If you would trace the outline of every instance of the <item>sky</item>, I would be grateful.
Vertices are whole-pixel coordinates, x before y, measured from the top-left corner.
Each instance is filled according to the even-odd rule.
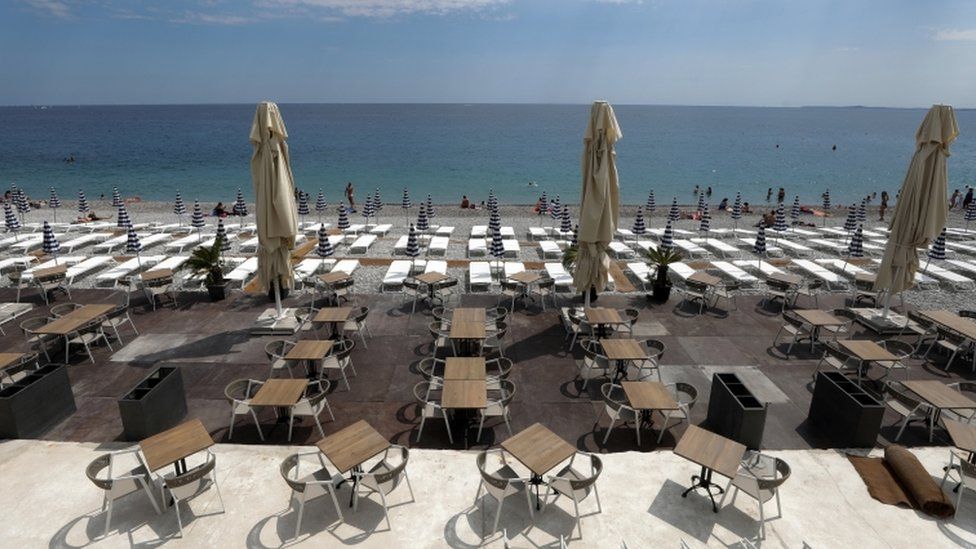
[[[585,103],[599,98],[622,104],[738,105],[749,106],[858,105],[893,107],[925,107],[934,103],[976,108],[976,0],[183,0],[5,0],[0,3],[0,105],[246,103],[269,99],[285,102]]]

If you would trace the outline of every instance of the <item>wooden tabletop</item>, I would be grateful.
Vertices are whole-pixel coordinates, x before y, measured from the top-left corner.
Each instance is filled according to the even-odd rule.
[[[38,333],[58,335],[66,335],[71,333],[83,326],[115,309],[116,305],[112,304],[93,304],[91,305],[85,305],[35,330]]]
[[[654,381],[623,381],[622,386],[631,407],[641,410],[677,410],[679,407],[673,396],[663,383]]]
[[[688,277],[687,281],[694,282],[708,286],[718,286],[722,284],[722,280],[715,276],[709,274],[703,271],[696,271],[695,273]]]
[[[41,280],[59,275],[66,274],[67,270],[67,266],[63,264],[43,269],[35,270],[31,273],[34,279]]]
[[[328,323],[345,322],[349,317],[352,312],[352,307],[326,307],[319,310],[319,311],[313,319],[314,322]]]
[[[898,357],[892,354],[876,343],[872,341],[864,340],[839,340],[838,344],[849,353],[862,361],[897,361]]]
[[[855,281],[863,283],[869,283],[873,284],[876,280],[876,274],[870,273],[859,273],[855,275]]]
[[[976,403],[958,391],[937,380],[911,380],[903,382],[903,385],[934,407],[940,409],[976,409]]]
[[[442,392],[441,402],[441,406],[446,409],[482,409],[486,407],[487,403],[487,388],[486,381],[482,380],[454,379],[445,379]]]
[[[485,380],[486,376],[486,362],[484,357],[447,357],[443,376],[445,380]]]
[[[616,309],[604,308],[585,308],[585,315],[587,322],[593,325],[606,324],[622,324],[623,320],[620,318],[619,313]]]
[[[531,271],[523,271],[513,275],[507,278],[525,284],[530,284],[542,278],[541,274]]]
[[[462,321],[454,320],[451,324],[449,335],[450,339],[486,339],[486,327],[484,321],[472,321],[464,320]]]
[[[156,269],[145,272],[140,276],[144,282],[148,282],[166,278],[173,278],[173,272],[171,269],[167,269]]]
[[[445,280],[449,278],[446,274],[438,272],[429,272],[416,276],[415,279],[428,285],[433,284]]]
[[[453,311],[452,318],[452,322],[479,322],[484,323],[486,319],[486,311],[482,308],[458,308]]]
[[[927,310],[918,312],[919,315],[950,329],[972,340],[976,340],[976,323],[970,319],[962,317],[957,314],[950,311],[942,310]]]
[[[332,284],[350,277],[351,276],[343,271],[333,271],[328,273],[324,274],[319,277],[324,283],[328,284]]]
[[[251,406],[263,406],[286,407],[292,406],[299,402],[308,384],[307,380],[303,379],[268,379],[251,399]]]
[[[800,276],[783,272],[769,274],[766,280],[771,280],[793,286],[799,286],[803,280]]]
[[[500,443],[502,448],[513,456],[537,476],[541,476],[562,462],[574,455],[576,449],[570,444],[547,428],[539,423],[535,423],[531,426]]]
[[[608,359],[613,360],[641,360],[647,358],[647,354],[638,341],[630,338],[619,338],[615,339],[601,339],[600,343]]]
[[[831,326],[839,326],[845,324],[847,320],[838,318],[827,312],[819,309],[802,309],[792,311],[804,321],[814,327]]]
[[[168,430],[157,434],[141,441],[140,446],[150,471],[154,471],[208,448],[215,443],[199,419],[192,419]]]
[[[729,478],[734,478],[738,470],[742,458],[746,451],[746,447],[742,444],[706,430],[695,425],[689,425],[684,434],[674,449],[674,453],[697,464],[712,470]]]
[[[976,426],[947,418],[943,418],[943,423],[950,436],[955,447],[971,453],[976,451]]]
[[[365,420],[361,420],[319,441],[316,446],[332,463],[343,474],[389,448],[391,444]]]
[[[0,370],[20,361],[25,355],[24,353],[9,352],[7,353],[0,353]]]
[[[326,357],[331,350],[333,345],[333,340],[299,340],[284,357],[287,360],[305,361],[316,360],[320,360]]]

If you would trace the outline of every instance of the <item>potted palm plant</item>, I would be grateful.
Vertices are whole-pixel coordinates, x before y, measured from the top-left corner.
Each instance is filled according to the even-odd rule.
[[[212,301],[224,300],[226,285],[223,274],[223,261],[221,255],[221,241],[217,238],[211,247],[200,246],[194,249],[189,259],[185,262],[183,267],[190,270],[195,275],[204,277],[204,283]]]
[[[668,277],[669,265],[673,263],[680,262],[683,258],[680,253],[671,248],[661,248],[647,251],[648,263],[656,268],[656,274],[653,280],[652,287],[652,297],[655,302],[664,303],[669,299],[672,287],[672,284]]]

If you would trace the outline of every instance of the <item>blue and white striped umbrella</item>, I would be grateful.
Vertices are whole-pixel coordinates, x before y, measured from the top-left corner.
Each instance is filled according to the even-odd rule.
[[[670,250],[674,247],[673,238],[673,232],[672,221],[668,219],[665,229],[661,238],[659,248],[664,249]]]
[[[367,224],[370,218],[374,215],[375,211],[373,199],[371,195],[367,194],[364,205],[361,211],[361,215],[366,218]]]
[[[645,222],[642,208],[638,206],[635,218],[632,228],[632,232],[638,237],[647,233],[647,228]]]
[[[856,217],[858,224],[863,224],[866,220],[866,205],[867,199],[862,199],[861,203],[857,206]]]
[[[430,194],[428,194],[426,202],[426,214],[428,219],[432,219],[436,217],[436,213],[434,209],[432,199]]]
[[[503,241],[500,230],[491,231],[491,241],[489,247],[489,252],[492,257],[499,258],[504,257],[505,253]]]
[[[123,203],[119,192],[117,187],[113,186],[112,197],[112,207],[116,208],[120,207]]]
[[[242,190],[239,188],[237,191],[236,199],[232,211],[234,215],[242,217],[248,215],[247,203],[246,202]]]
[[[551,218],[555,220],[560,219],[561,215],[561,208],[560,197],[558,194],[554,199],[549,206],[549,213]]]
[[[21,225],[9,202],[4,202],[4,212],[6,232],[11,232],[18,233],[21,229]]]
[[[308,201],[308,194],[302,190],[298,190],[298,204],[297,209],[298,213],[303,219],[303,226],[304,224],[304,217],[309,215],[310,211]]]
[[[380,193],[380,191],[378,188],[374,190],[373,200],[374,216],[378,216],[378,214],[383,208],[383,204]]]
[[[420,255],[419,239],[418,238],[417,229],[412,223],[408,230],[408,239],[405,252],[408,257],[415,258]]]
[[[404,187],[401,202],[401,208],[405,210],[409,209],[413,206],[409,194],[408,189]]]
[[[488,197],[486,202],[486,206],[489,210],[497,208],[497,198],[494,193],[493,189],[489,189]]]
[[[655,198],[653,190],[650,190],[648,196],[646,204],[646,211],[649,216],[655,211],[656,206],[655,202]]]
[[[780,203],[777,208],[775,216],[775,222],[773,228],[774,231],[779,232],[784,232],[789,229],[786,220],[785,211],[782,203]]]
[[[177,191],[173,209],[173,213],[177,215],[179,220],[179,225],[182,226],[183,220],[183,216],[186,215],[187,211],[186,207],[180,192]]]
[[[964,218],[966,222],[966,231],[968,231],[969,223],[974,220],[976,220],[976,200],[971,200],[965,210],[965,214]]]
[[[847,253],[848,257],[860,258],[864,256],[863,249],[863,241],[862,226],[858,224],[858,226],[849,242]]]
[[[734,201],[731,213],[731,217],[734,222],[734,228],[737,228],[737,224],[738,220],[742,218],[742,204],[741,193],[737,192],[736,197]]]
[[[823,195],[823,202],[822,204],[824,212],[822,226],[825,226],[827,217],[830,211],[831,207],[830,192],[828,188]]]
[[[934,242],[931,245],[927,253],[929,260],[946,260],[946,230],[944,227],[940,234]]]
[[[43,226],[43,234],[42,249],[45,254],[53,256],[56,256],[60,249],[60,244],[47,221],[44,221]]]
[[[710,230],[710,222],[711,218],[708,204],[706,203],[702,211],[700,220],[699,231],[705,233],[707,239],[707,235]]]
[[[565,234],[570,232],[572,229],[571,214],[568,205],[562,206],[561,221],[560,231]]]
[[[539,215],[543,215],[547,214],[549,205],[548,206],[548,201],[547,196],[544,190],[539,200]]]
[[[677,221],[680,217],[680,210],[679,210],[676,197],[674,197],[669,211],[668,218],[669,221]]]
[[[126,229],[132,224],[124,204],[119,206],[118,205],[117,220],[117,228],[122,229]]]
[[[316,253],[319,257],[324,258],[332,256],[334,253],[334,249],[331,244],[324,224],[323,222],[317,232],[318,240],[318,244],[316,248]]]
[[[14,185],[12,195],[17,211],[20,213],[22,221],[25,214],[30,212],[30,204],[23,189],[21,189]]]
[[[53,215],[55,224],[57,221],[57,211],[61,206],[59,198],[57,193],[54,187],[50,187],[50,197],[48,203],[48,207],[53,210]]]
[[[230,252],[231,248],[230,241],[222,219],[219,219],[216,232],[216,242],[219,243],[219,248],[222,254]]]
[[[766,234],[765,230],[766,228],[764,223],[760,223],[757,231],[756,238],[753,248],[753,252],[760,256],[765,256],[767,252],[766,245]]]
[[[320,220],[321,217],[327,209],[328,205],[323,192],[321,189],[318,190],[315,206],[316,211],[319,215]]]
[[[78,202],[77,209],[79,213],[83,215],[87,214],[90,210],[90,208],[84,193],[81,189],[78,192]]]
[[[142,249],[141,242],[133,226],[130,224],[127,228],[127,237],[125,249],[127,253],[131,253],[138,254]]]
[[[853,204],[849,207],[848,214],[843,229],[848,232],[853,232],[857,226],[856,208]]]
[[[704,208],[705,204],[705,197],[704,192],[700,192],[698,196],[697,209],[697,211],[701,212]]]
[[[206,225],[202,210],[198,201],[194,201],[194,205],[191,217],[191,226],[197,230],[198,234],[198,241],[202,240],[202,228]]]
[[[501,224],[499,210],[497,209],[493,209],[490,215],[488,226],[489,234],[491,234],[501,229]]]
[[[578,231],[579,227],[577,223],[573,228],[573,234],[572,239],[570,245],[574,247],[578,246]]]
[[[793,225],[797,224],[800,217],[801,211],[800,200],[798,195],[796,195],[791,209],[790,216]]]
[[[349,229],[350,225],[346,209],[345,204],[340,202],[339,207],[339,212],[338,216],[337,227],[341,230]]]
[[[429,231],[429,222],[426,209],[423,203],[421,203],[418,214],[418,218],[416,224],[416,230],[423,232]]]

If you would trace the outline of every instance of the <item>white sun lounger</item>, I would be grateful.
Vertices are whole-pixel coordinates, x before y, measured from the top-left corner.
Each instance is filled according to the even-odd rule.
[[[395,243],[393,249],[393,255],[401,255],[406,253],[409,236],[407,235],[401,235]]]
[[[297,264],[294,269],[296,278],[301,280],[314,275],[321,271],[327,271],[335,264],[336,260],[315,257],[313,258],[306,258]]]
[[[622,243],[617,241],[611,241],[608,245],[608,250],[612,256],[619,259],[622,258],[630,258],[634,257],[634,253],[633,249]]]
[[[171,240],[171,235],[162,233],[154,233],[142,238],[140,236],[140,243],[143,249],[146,249]]]
[[[697,271],[683,262],[677,262],[669,265],[669,273],[674,274],[678,279],[685,280]]]
[[[392,224],[378,224],[370,229],[369,232],[370,234],[378,236],[384,236],[389,233],[392,228]]]
[[[354,235],[364,231],[366,228],[365,224],[352,224],[347,228],[342,230],[343,233],[348,235],[350,234]]]
[[[33,279],[33,272],[61,265],[66,265],[69,267],[79,263],[85,259],[85,256],[63,256],[55,259],[51,259],[23,271],[21,275],[21,281],[26,282]]]
[[[549,240],[540,240],[539,243],[540,253],[543,259],[556,258],[560,258],[563,252],[556,242]]]
[[[976,274],[976,262],[954,259],[946,260],[946,264],[958,271]],[[0,262],[0,268],[2,268],[2,262]]]
[[[487,225],[476,225],[472,227],[470,233],[471,238],[486,238],[488,229]]]
[[[918,285],[930,289],[938,288],[939,284],[937,280],[919,271],[915,273],[914,282]],[[873,258],[871,261],[876,265],[881,265],[882,259],[878,258]],[[924,262],[920,267],[920,268],[924,266]]]
[[[816,238],[821,234],[817,232],[796,227],[792,227],[787,234],[799,235],[805,237],[812,237]]]
[[[485,256],[487,253],[487,245],[484,238],[472,238],[468,240],[467,253],[468,257],[479,256]]]
[[[452,235],[455,228],[454,226],[438,226],[434,232],[435,235],[440,236],[444,236],[449,237]]]
[[[248,258],[225,276],[225,279],[236,286],[244,286],[249,278],[255,274],[258,268],[258,261],[256,257]]]
[[[366,254],[369,248],[377,239],[377,235],[365,234],[358,237],[349,247],[349,253],[359,253]]]
[[[240,253],[255,253],[259,245],[259,237],[252,237],[245,241],[240,244],[239,249]]]
[[[381,291],[388,289],[395,289],[401,287],[405,279],[409,276],[412,269],[412,261],[408,260],[394,260],[390,265],[381,283]]]
[[[434,272],[443,274],[447,274],[447,260],[428,260],[424,269],[424,273],[430,273]]]
[[[617,236],[624,240],[630,239],[634,239],[635,235],[630,229],[622,228],[618,228],[616,231]]]
[[[35,261],[35,257],[27,255],[28,256],[24,256],[7,258],[0,259],[0,270],[12,267],[16,265],[22,265],[26,267]]]
[[[827,268],[838,272],[851,278],[853,278],[858,275],[871,274],[870,272],[856,265],[850,263],[842,259],[832,258],[826,259],[816,259],[815,262]]]
[[[713,249],[719,255],[724,258],[741,256],[741,251],[737,248],[723,241],[713,238],[693,238],[689,241],[697,245]]]
[[[733,264],[741,268],[747,268],[751,270],[760,272],[763,276],[768,276],[772,274],[782,274],[784,271],[766,261],[761,261],[752,259],[754,260],[737,260],[733,261]]]
[[[124,245],[127,241],[127,234],[121,234],[109,238],[94,245],[93,250],[96,253],[111,253],[116,248]],[[137,234],[141,240],[143,237],[149,235],[141,235]]]
[[[449,244],[449,237],[439,236],[435,236],[430,239],[428,246],[428,254],[442,256],[446,254]]]
[[[66,231],[71,232],[75,231],[80,232],[92,232],[106,230],[110,230],[116,228],[116,223],[111,221],[95,221],[97,222],[81,223],[71,223]]]
[[[18,242],[15,243],[10,246],[10,252],[17,254],[25,254],[36,248],[40,248],[43,244],[43,237],[41,236],[37,238],[27,239],[22,239]],[[64,235],[61,234],[55,234],[54,236],[59,239]]]
[[[505,256],[508,257],[518,257],[520,253],[520,246],[518,241],[513,239],[504,239],[502,240]]]
[[[29,240],[42,240],[43,236],[39,234],[17,234],[19,235],[10,236],[0,240],[0,249],[4,249],[9,247],[18,242]]]
[[[185,229],[188,227],[186,225],[182,225],[178,223],[171,223],[167,224],[155,225],[151,227],[152,232],[171,232],[176,231],[181,229]]]
[[[189,256],[170,256],[154,266],[155,270],[164,269],[168,269],[176,272],[189,258]]]
[[[772,244],[770,240],[767,239],[766,244],[766,254],[769,256],[781,257],[785,255],[782,248]],[[755,240],[746,238],[739,238],[734,240],[735,244],[742,247],[751,252],[754,250]]]
[[[941,266],[931,262],[922,263],[922,272],[935,278],[945,282],[954,289],[959,290],[971,290],[976,289],[976,282],[969,278],[953,272]]]
[[[506,261],[504,264],[504,274],[505,278],[509,278],[514,275],[525,271],[524,263],[520,262]]]
[[[473,290],[477,288],[488,290],[491,286],[492,282],[491,269],[488,262],[480,261],[473,261],[469,263],[468,274],[468,281],[469,291]]]
[[[72,253],[75,249],[87,246],[94,243],[106,240],[112,237],[112,233],[88,233],[64,242],[60,245],[61,250],[66,253]]]
[[[776,241],[776,244],[781,247],[787,252],[798,257],[807,257],[814,251],[809,247],[787,239],[781,239]]]
[[[628,269],[641,284],[645,290],[650,278],[651,274],[651,270],[647,263],[641,262],[628,262],[626,265]]]
[[[204,235],[204,241],[200,241],[198,236],[195,232],[191,234],[173,241],[169,243],[165,246],[165,250],[169,252],[178,253],[183,252],[187,247],[192,248],[198,246],[211,246],[216,239],[210,235]]]
[[[698,234],[695,232],[686,230],[673,228],[672,231],[673,235],[677,236],[692,237],[696,236]],[[663,236],[665,229],[663,228],[651,228],[646,231],[650,234],[655,236],[659,239]]]
[[[845,286],[846,282],[837,274],[828,270],[824,267],[814,261],[802,259],[797,259],[792,263],[812,276],[821,280],[826,284],[828,289],[834,289]]]
[[[827,233],[831,235],[847,238],[851,233],[844,229],[839,227],[823,227],[819,229],[822,233]]]
[[[701,257],[708,254],[707,250],[699,246],[690,240],[684,239],[675,239],[674,242],[675,246],[690,257]]]
[[[736,266],[732,263],[724,261],[711,261],[711,265],[737,282],[747,285],[750,285],[758,282],[758,278],[750,274]]]
[[[164,260],[166,256],[158,255],[150,255],[136,258],[132,258],[114,266],[96,276],[95,281],[96,286],[117,286],[122,280],[138,270],[140,265],[144,268],[151,267]]]
[[[849,246],[840,241],[817,238],[815,239],[810,239],[806,241],[810,245],[836,253],[846,253]]]
[[[969,255],[976,255],[976,245],[971,242],[958,242],[946,241],[946,248],[955,252],[962,253]]]
[[[652,241],[646,240],[638,241],[634,244],[644,253],[647,253],[659,249],[656,243]]]
[[[70,285],[74,284],[75,280],[84,278],[95,271],[109,264],[115,263],[115,260],[110,256],[92,256],[68,268],[66,272],[66,283]]]
[[[528,227],[528,233],[530,240],[544,240],[548,238],[548,232],[546,228],[540,227]]]
[[[348,275],[352,275],[359,266],[359,261],[355,259],[345,259],[336,263],[333,267],[330,272],[343,272]]]
[[[573,286],[573,278],[566,270],[562,263],[554,262],[546,262],[544,266],[547,273],[554,281],[555,285],[558,289],[571,290]]]

